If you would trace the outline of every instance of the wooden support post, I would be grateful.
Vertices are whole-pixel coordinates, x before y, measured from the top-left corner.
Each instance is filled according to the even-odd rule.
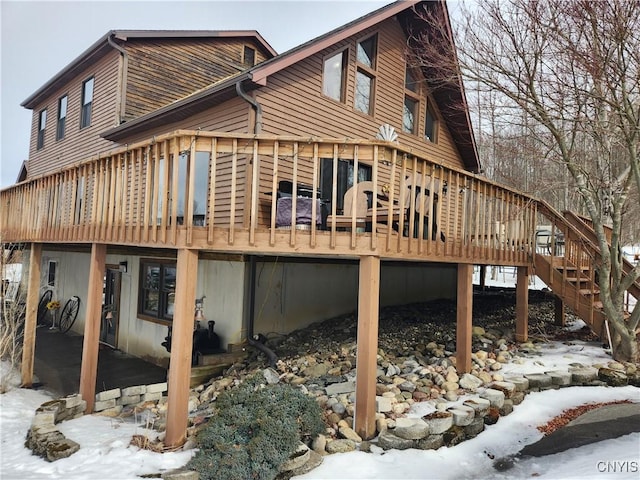
[[[356,369],[356,390],[355,431],[364,439],[372,439],[376,433],[375,417],[376,413],[376,381],[378,337],[380,275],[380,258],[371,256],[360,257],[358,304],[357,348]]]
[[[480,265],[479,276],[479,285],[481,290],[485,290],[486,284],[486,274],[487,266],[485,265]]]
[[[167,417],[165,445],[175,447],[182,445],[186,439],[186,433],[188,417],[188,405],[193,341],[194,313],[196,294],[198,259],[198,250],[180,249],[177,254],[176,291],[174,309],[170,363],[168,385],[168,396]]]
[[[80,379],[80,392],[86,403],[86,413],[92,413],[94,408],[98,361],[99,340],[103,289],[105,271],[106,249],[106,244],[92,244],[88,285],[84,333]]]
[[[517,267],[516,301],[516,330],[515,337],[517,342],[526,342],[528,337],[528,290],[529,276],[528,267]]]
[[[472,318],[473,296],[473,264],[458,264],[457,279],[457,318],[456,341],[456,368],[459,373],[467,373],[471,371],[472,362],[471,358],[472,348]]]
[[[566,318],[565,317],[565,305],[561,298],[555,295],[554,300],[554,309],[555,325],[564,327]]]
[[[22,381],[22,387],[31,387],[33,382],[33,373],[35,349],[37,314],[39,299],[39,293],[41,273],[42,244],[36,243],[32,243],[30,252],[29,273],[28,281],[23,344],[21,373]]]

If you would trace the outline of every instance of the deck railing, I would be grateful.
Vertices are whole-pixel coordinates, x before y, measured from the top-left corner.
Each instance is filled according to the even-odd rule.
[[[473,261],[474,263],[528,264],[535,249],[536,202],[520,192],[501,186],[480,176],[417,156],[393,142],[254,136],[251,135],[179,131],[95,157],[51,174],[42,176],[0,191],[2,241],[129,244],[180,249],[182,247],[245,253],[338,255],[378,254],[386,258],[427,258],[441,261]],[[345,189],[364,182],[372,182],[374,192],[369,192],[367,212],[352,208],[347,229],[327,220],[344,214],[350,207],[356,207],[355,196],[352,205],[344,205]],[[283,226],[282,199],[289,197]],[[304,221],[298,215],[304,207],[310,210]],[[291,193],[282,191],[282,184],[288,185]]]

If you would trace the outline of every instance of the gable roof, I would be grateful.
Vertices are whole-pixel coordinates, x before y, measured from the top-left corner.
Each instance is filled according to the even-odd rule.
[[[110,40],[115,39],[125,42],[130,39],[184,39],[207,38],[250,38],[256,41],[270,57],[277,56],[276,52],[257,31],[253,30],[110,30],[57,74],[20,104],[25,108],[32,109],[52,93],[63,86],[88,67],[92,65],[113,49]]]
[[[416,6],[421,5],[426,9],[442,9],[449,33],[451,29],[445,0],[430,1],[400,0],[379,9],[261,63],[249,69],[210,86],[202,90],[155,111],[103,132],[102,136],[109,140],[118,141],[131,135],[142,133],[147,129],[180,120],[223,102],[237,94],[235,86],[239,82],[245,90],[251,90],[267,84],[268,77],[314,54],[370,27],[395,16],[399,19],[406,34],[425,25],[415,11]],[[475,140],[473,134],[462,79],[458,72],[453,72],[457,80],[456,84],[441,85],[430,85],[434,98],[444,118],[465,165],[469,170],[477,172],[480,168]],[[424,75],[426,79],[433,78],[425,68]]]

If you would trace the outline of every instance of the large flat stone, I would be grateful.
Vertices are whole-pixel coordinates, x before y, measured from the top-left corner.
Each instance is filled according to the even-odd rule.
[[[418,440],[426,437],[429,433],[429,425],[423,420],[419,418],[411,418],[401,417],[396,419],[396,426],[392,433],[401,438],[409,440]]]
[[[491,406],[498,408],[501,408],[504,404],[505,399],[505,395],[502,391],[490,388],[486,388],[483,392],[480,393],[480,397],[490,401]]]
[[[467,426],[472,422],[475,417],[475,411],[472,407],[463,405],[458,405],[447,410],[453,415],[453,422],[455,426]]]
[[[355,381],[350,381],[348,382],[334,383],[326,386],[325,389],[326,394],[330,396],[335,395],[346,393],[350,393],[355,391]]]
[[[426,415],[422,418],[429,426],[429,432],[432,434],[439,434],[443,433],[453,426],[453,415],[449,412],[442,412],[438,411]]]
[[[531,389],[538,388],[543,388],[548,387],[552,385],[552,379],[549,375],[543,374],[528,374],[524,376],[529,382],[529,386]]]

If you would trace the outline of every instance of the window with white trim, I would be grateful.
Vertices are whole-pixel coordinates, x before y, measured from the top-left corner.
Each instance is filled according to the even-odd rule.
[[[65,95],[58,100],[58,114],[56,130],[56,140],[62,140],[65,135],[65,128],[67,112],[68,97],[69,96]]]
[[[47,110],[45,109],[39,112],[38,130],[37,137],[37,150],[43,149],[44,145],[45,133],[47,114]]]
[[[82,87],[81,119],[80,128],[84,128],[91,125],[92,109],[93,98],[94,88],[94,77],[91,77],[83,82]]]

